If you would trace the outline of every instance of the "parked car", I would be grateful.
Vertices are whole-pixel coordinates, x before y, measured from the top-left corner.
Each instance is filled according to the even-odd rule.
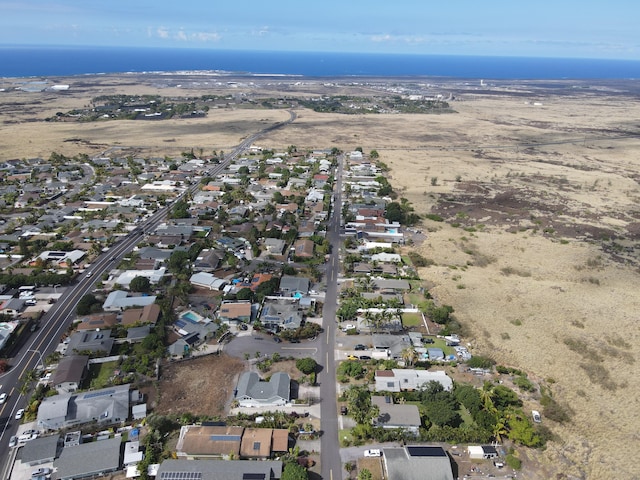
[[[343,406],[340,407],[340,411],[341,415],[347,415],[348,411],[347,407],[343,405]]]
[[[533,421],[537,423],[541,423],[541,416],[539,412],[535,410],[532,410],[532,413]]]
[[[22,419],[23,416],[25,411],[22,407],[21,409],[18,410],[15,415],[15,419],[18,420]]]
[[[242,323],[239,325],[239,329],[243,331],[247,331],[248,330],[248,326],[246,324]]]
[[[358,357],[354,355],[348,355],[347,358],[349,360],[358,360]]]
[[[291,343],[300,343],[300,340],[296,338],[292,338],[288,341]]]
[[[373,358],[370,356],[366,355],[363,355],[359,356],[359,359],[362,360],[370,360]]]
[[[367,350],[366,349],[367,347],[363,344],[358,344],[353,348],[357,351]]]
[[[364,456],[367,457],[380,457],[381,455],[381,450],[379,449],[369,449],[364,451]]]
[[[276,343],[281,343],[282,341],[280,337],[276,336],[273,337],[273,338]]]
[[[422,343],[425,344],[432,344],[434,343],[434,339],[430,338],[422,338]]]
[[[8,443],[9,448],[15,447],[16,446],[18,441],[17,436],[11,436],[10,440],[9,441],[9,445]]]
[[[355,325],[351,324],[347,324],[342,327],[342,330],[346,332],[346,331],[355,329],[356,328]]]
[[[7,398],[7,394],[3,392],[4,393],[0,394],[0,404],[4,404],[5,403]]]
[[[44,468],[37,468],[39,469],[33,471],[32,473],[32,477],[36,477],[45,475],[49,475],[52,473],[52,469],[50,468],[42,467]]]

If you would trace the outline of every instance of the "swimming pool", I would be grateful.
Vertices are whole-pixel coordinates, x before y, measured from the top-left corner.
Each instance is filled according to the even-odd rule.
[[[199,323],[202,319],[202,317],[196,313],[192,311],[188,311],[181,314],[180,318],[188,321],[192,323]]]

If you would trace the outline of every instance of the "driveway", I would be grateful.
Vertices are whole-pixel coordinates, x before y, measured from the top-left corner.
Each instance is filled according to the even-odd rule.
[[[244,331],[238,331],[233,339],[224,345],[223,351],[229,355],[244,359],[247,352],[254,359],[258,351],[261,357],[270,356],[276,353],[284,357],[291,356],[295,358],[311,357],[318,361],[317,355],[320,339],[308,340],[301,340],[300,343],[291,343],[284,340],[280,343],[276,343],[273,336],[260,332],[256,332],[251,329]]]

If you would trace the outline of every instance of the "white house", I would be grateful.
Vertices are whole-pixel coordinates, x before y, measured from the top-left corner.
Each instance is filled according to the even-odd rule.
[[[434,371],[407,369],[393,369],[391,370],[377,370],[375,373],[375,387],[376,391],[385,391],[394,392],[418,390],[422,388],[431,381],[435,381],[441,384],[446,391],[450,391],[453,386],[453,380],[443,371]]]

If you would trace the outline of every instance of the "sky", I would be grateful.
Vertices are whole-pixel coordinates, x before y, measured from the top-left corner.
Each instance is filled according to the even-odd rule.
[[[50,45],[202,48],[225,50],[299,51],[511,56],[624,59],[640,60],[640,0],[535,0],[323,0],[319,1],[291,0],[28,0],[0,0],[0,45]]]

